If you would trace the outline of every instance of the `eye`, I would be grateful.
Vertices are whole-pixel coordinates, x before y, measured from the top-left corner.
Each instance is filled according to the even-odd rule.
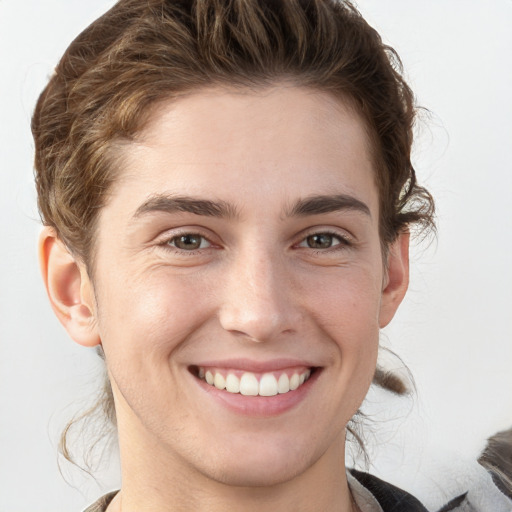
[[[348,241],[342,237],[342,236],[330,233],[315,233],[308,236],[299,244],[299,247],[305,247],[313,249],[329,249],[333,247],[341,244],[348,245]]]
[[[210,247],[211,243],[202,236],[198,234],[188,233],[174,237],[167,242],[167,244],[184,251],[192,251],[205,248]]]

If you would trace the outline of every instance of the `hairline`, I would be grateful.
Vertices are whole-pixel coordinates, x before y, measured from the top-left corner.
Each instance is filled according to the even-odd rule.
[[[305,74],[291,74],[282,76],[253,78],[243,77],[232,84],[224,78],[212,79],[210,83],[190,86],[155,99],[149,105],[132,137],[116,135],[108,141],[105,153],[112,179],[110,186],[103,194],[104,200],[89,229],[89,242],[87,254],[79,256],[90,277],[94,276],[96,264],[96,248],[99,219],[102,210],[108,203],[108,198],[126,164],[127,153],[121,153],[127,146],[136,145],[144,142],[145,135],[150,132],[152,125],[157,122],[161,114],[159,109],[163,104],[171,105],[183,99],[197,94],[212,93],[262,94],[278,87],[293,87],[311,91],[314,94],[323,94],[329,96],[333,101],[333,105],[346,110],[360,121],[365,135],[365,146],[367,150],[373,172],[373,178],[378,194],[378,227],[382,253],[384,260],[391,242],[385,241],[381,229],[381,199],[382,191],[379,185],[379,174],[388,172],[384,167],[379,138],[372,128],[369,120],[353,95],[341,88],[336,90],[320,83],[312,83]]]

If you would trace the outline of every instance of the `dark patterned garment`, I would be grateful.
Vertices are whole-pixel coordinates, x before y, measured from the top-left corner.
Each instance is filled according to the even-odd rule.
[[[430,512],[416,497],[401,489],[370,474],[351,469],[348,475],[349,485],[355,500],[362,512]],[[512,512],[512,500],[500,491],[486,472],[482,470],[480,479],[474,482],[470,489],[451,498],[440,508],[436,508],[436,512]]]

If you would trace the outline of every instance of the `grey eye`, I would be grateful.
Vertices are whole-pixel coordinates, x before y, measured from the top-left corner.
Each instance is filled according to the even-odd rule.
[[[333,235],[326,233],[320,233],[311,235],[306,238],[306,243],[309,248],[318,249],[327,249],[331,247],[340,243],[338,239]]]
[[[172,238],[169,242],[169,244],[172,245],[181,250],[190,251],[208,247],[209,245],[205,238],[200,235],[194,234],[185,234]]]

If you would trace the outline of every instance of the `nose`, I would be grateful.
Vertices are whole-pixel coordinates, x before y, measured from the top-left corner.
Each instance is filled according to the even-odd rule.
[[[219,315],[221,325],[227,331],[244,337],[255,342],[269,341],[283,335],[292,333],[297,330],[301,318],[301,314],[293,284],[293,277],[282,258],[278,258],[269,251],[246,251],[237,257],[236,261],[232,263],[225,277],[223,289],[223,299]]]

